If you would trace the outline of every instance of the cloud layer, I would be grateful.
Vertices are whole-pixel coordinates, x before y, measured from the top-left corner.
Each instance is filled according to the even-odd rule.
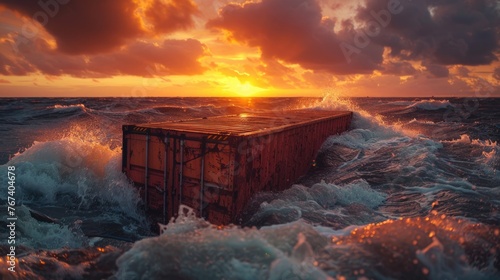
[[[277,58],[290,63],[299,64],[307,69],[322,70],[340,74],[368,73],[376,69],[382,61],[383,48],[375,45],[369,46],[349,63],[342,52],[340,43],[350,35],[347,31],[342,34],[333,33],[334,22],[330,20],[323,20],[321,7],[316,0],[264,0],[258,3],[247,3],[243,5],[229,4],[222,9],[220,17],[209,21],[207,27],[223,29],[230,31],[233,39],[261,49],[263,59]]]
[[[172,32],[181,29],[191,27],[193,23],[192,15],[197,12],[196,5],[189,0],[174,0],[167,2],[156,0],[147,1],[125,0],[44,0],[39,1],[25,0],[0,0],[0,5],[16,12],[25,17],[30,18],[42,24],[47,32],[54,37],[59,51],[69,54],[93,54],[113,51],[124,45],[129,41],[138,37],[145,37]]]
[[[158,75],[191,75],[204,73],[205,69],[198,60],[207,54],[207,47],[197,40],[191,39],[182,40],[160,39],[162,35],[189,28],[193,25],[193,15],[199,11],[191,0],[173,0],[169,1],[151,0],[47,0],[39,1],[17,0],[0,0],[0,5],[14,11],[19,16],[37,21],[42,25],[38,27],[30,20],[17,21],[19,32],[6,34],[3,40],[0,40],[0,75],[28,75],[34,73],[57,76],[66,75],[77,77],[107,77],[123,75],[131,75],[148,77]],[[49,41],[55,41],[55,45]]]
[[[497,1],[491,0],[477,0],[473,1],[465,0],[435,0],[431,1],[393,0],[400,3],[402,10],[398,15],[391,15],[391,19],[387,27],[382,29],[382,33],[374,38],[375,43],[391,48],[391,55],[404,60],[427,60],[435,64],[448,65],[485,65],[497,60],[496,54],[500,49],[500,11],[497,5]],[[366,25],[374,20],[373,13],[387,10],[388,0],[366,0],[366,6],[358,9],[356,18]]]
[[[259,3],[233,4],[225,6],[218,17],[208,22],[206,26],[230,31],[231,39],[260,48],[263,59],[275,58],[291,63],[300,64],[303,68],[320,71],[324,70],[337,74],[367,73],[377,69],[394,74],[413,74],[415,69],[406,63],[391,64],[384,66],[384,49],[389,49],[389,58],[401,61],[420,61],[431,74],[437,77],[444,77],[448,75],[446,65],[486,65],[498,60],[497,56],[500,50],[500,19],[498,6],[494,0],[455,0],[412,1],[408,0],[366,0],[364,5],[359,7],[351,20],[345,20],[339,23],[333,18],[324,18],[318,0],[263,0]]]
[[[82,55],[75,55],[61,54],[54,50],[43,40],[38,39],[22,45],[16,55],[8,57],[0,53],[0,74],[7,75],[25,75],[38,72],[44,74],[58,76],[66,74],[76,77],[87,78],[98,78],[122,75],[131,75],[148,77],[166,75],[188,75],[201,74],[205,70],[198,60],[206,54],[206,46],[194,39],[180,40],[168,39],[159,44],[138,41],[110,54]],[[5,50],[7,42],[0,48]]]
[[[5,8],[16,14],[17,27],[0,29],[0,75],[28,75],[35,73],[58,76],[64,75],[95,78],[128,75],[149,77],[159,75],[200,75],[209,68],[221,74],[263,87],[299,88],[302,84],[320,84],[315,78],[344,79],[342,75],[379,73],[392,76],[422,76],[432,78],[452,77],[454,66],[496,65],[500,52],[500,7],[495,0],[358,0],[347,3],[335,0],[264,0],[239,4],[224,0],[193,0],[0,0],[0,9]],[[223,40],[213,42],[210,31],[221,34],[253,51],[252,47],[260,51],[260,59],[245,52],[246,61],[231,63],[229,57],[239,55],[237,47]],[[42,31],[36,36],[27,36],[22,28],[30,22],[27,18],[40,22]],[[499,68],[492,66],[486,70],[492,81],[500,80]],[[177,33],[175,38],[196,37],[189,39],[172,39],[172,33],[197,28],[191,33]],[[210,56],[210,45],[215,54],[202,65],[201,59]],[[335,10],[343,13],[342,17],[335,17]],[[349,18],[344,15],[349,11],[353,12]],[[4,20],[5,25],[15,22]],[[208,17],[212,18],[201,24]]]

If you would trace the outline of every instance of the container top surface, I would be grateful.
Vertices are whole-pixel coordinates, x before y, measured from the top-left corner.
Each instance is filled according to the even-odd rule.
[[[276,130],[280,130],[289,127],[297,126],[325,119],[332,119],[351,114],[351,112],[345,111],[298,110],[290,110],[288,111],[282,111],[221,116],[165,122],[141,124],[135,126],[147,128],[156,128],[175,131],[214,134],[221,134],[237,136],[246,136],[254,134],[271,133]]]

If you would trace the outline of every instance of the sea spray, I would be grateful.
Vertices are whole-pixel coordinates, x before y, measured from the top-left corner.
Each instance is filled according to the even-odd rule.
[[[117,261],[119,268],[116,276],[121,279],[134,279],[138,277],[145,277],[149,279],[183,279],[198,279],[203,275],[203,279],[281,279],[295,277],[302,279],[328,279],[328,276],[314,266],[314,250],[318,250],[327,244],[327,239],[302,222],[295,223],[258,230],[254,228],[241,228],[236,226],[218,227],[213,225],[207,226],[206,222],[189,214],[188,208],[183,207],[177,220],[171,222],[161,236],[145,239],[135,243],[132,249],[127,252]]]

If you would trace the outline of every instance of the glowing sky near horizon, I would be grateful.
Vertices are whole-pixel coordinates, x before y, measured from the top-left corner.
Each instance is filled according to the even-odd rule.
[[[500,96],[500,4],[493,0],[420,1],[402,0],[263,0],[257,1],[201,0],[0,0],[0,97],[47,96],[108,96],[131,97],[156,96],[321,96],[329,92],[349,96]]]

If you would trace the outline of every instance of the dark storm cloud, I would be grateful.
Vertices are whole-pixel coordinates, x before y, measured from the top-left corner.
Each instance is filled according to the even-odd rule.
[[[0,0],[0,5],[17,12],[26,17],[31,18],[41,23],[47,31],[55,38],[59,51],[69,54],[92,54],[105,52],[118,49],[131,39],[151,35],[156,32],[161,33],[170,32],[188,27],[192,25],[191,15],[197,10],[190,0],[175,0],[167,5],[155,0],[152,6],[145,8],[145,16],[144,21],[152,26],[152,30],[145,29],[137,13],[140,9],[138,1],[130,0],[43,0],[39,1],[33,0]]]
[[[327,71],[340,74],[369,73],[378,68],[382,60],[383,48],[374,44],[367,47],[350,61],[347,61],[340,47],[340,43],[345,40],[352,41],[355,30],[344,30],[340,35],[333,32],[334,22],[330,20],[323,20],[321,8],[316,0],[264,0],[258,3],[247,3],[243,5],[229,4],[222,9],[219,17],[208,22],[207,27],[223,29],[231,32],[233,39],[255,47],[259,47],[265,60],[278,59],[291,63],[296,63],[307,69]]]
[[[480,65],[489,64],[497,59],[495,52],[499,51],[500,20],[499,11],[496,7],[498,1],[490,0],[432,0],[425,1],[399,0],[404,10],[400,13],[391,15],[391,19],[387,27],[383,28],[381,34],[373,40],[378,44],[390,47],[392,55],[401,59],[430,60],[434,63],[445,65]],[[373,13],[386,9],[388,0],[366,0],[366,6],[358,9],[357,19],[366,24],[374,20]]]
[[[389,62],[383,65],[383,69],[380,71],[384,74],[390,74],[400,76],[413,75],[417,73],[418,72],[410,63],[406,62]]]
[[[137,41],[115,52],[109,54],[85,55],[73,55],[61,54],[53,51],[45,41],[38,39],[22,46],[16,56],[7,57],[0,54],[0,74],[7,75],[26,75],[38,72],[43,74],[56,76],[67,75],[86,78],[91,77],[96,78],[109,77],[121,75],[129,75],[149,77],[164,75],[188,75],[201,74],[205,70],[198,60],[206,54],[206,47],[198,41],[193,39],[183,40],[166,40],[158,45],[151,43]]]
[[[366,0],[365,5],[358,8],[354,19],[341,22],[322,18],[322,12],[317,0],[264,0],[258,3],[248,3],[243,5],[229,4],[222,9],[219,17],[208,22],[207,27],[229,30],[234,40],[260,48],[263,59],[275,58],[291,63],[296,63],[307,69],[322,70],[337,74],[369,73],[377,69],[388,74],[405,75],[416,73],[410,64],[384,64],[383,53],[384,48],[389,48],[389,55],[401,61],[426,61],[430,73],[435,76],[442,77],[448,76],[448,69],[439,65],[481,65],[488,64],[497,59],[495,53],[499,51],[499,13],[494,0],[435,0],[431,1],[397,0]],[[384,25],[384,19],[375,17],[383,12],[391,11],[390,17]],[[391,6],[403,9],[396,13],[391,10]],[[340,24],[337,33],[333,31],[335,24]],[[358,35],[365,33],[365,39]],[[350,47],[342,49],[341,44]],[[368,31],[373,34],[366,37]]]
[[[433,77],[440,78],[444,78],[449,76],[449,70],[446,66],[435,64],[430,63],[426,62],[423,62],[422,64],[426,69]]]

